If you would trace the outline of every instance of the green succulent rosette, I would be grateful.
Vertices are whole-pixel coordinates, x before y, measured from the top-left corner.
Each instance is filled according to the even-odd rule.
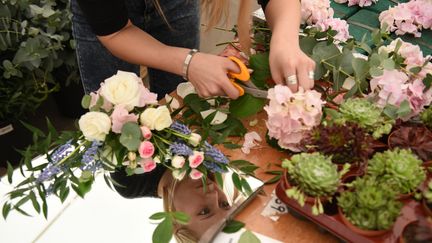
[[[393,188],[386,184],[382,184],[372,177],[357,178],[351,185],[351,190],[342,192],[338,199],[338,204],[346,217],[351,223],[362,229],[369,230],[385,230],[391,228],[399,215],[403,204],[396,200],[396,194],[393,189]]]
[[[429,107],[421,113],[420,117],[422,121],[427,127],[432,128],[432,106]]]
[[[312,208],[313,215],[317,215],[323,213],[323,208],[320,199],[323,197],[330,198],[336,191],[341,182],[341,178],[348,170],[350,165],[345,163],[344,168],[341,172],[338,172],[337,167],[331,160],[331,156],[326,156],[317,152],[313,153],[303,153],[292,156],[290,160],[284,160],[282,164],[283,168],[287,168],[289,177],[293,184],[291,188],[286,191],[287,196],[298,201],[301,206],[304,206],[306,196],[315,198],[315,202]]]
[[[347,122],[352,122],[357,124],[361,127],[365,129],[372,134],[372,136],[376,139],[380,138],[383,134],[390,134],[394,121],[383,116],[382,109],[375,104],[371,102],[366,99],[358,98],[350,98],[340,105],[339,109],[340,115],[339,117],[335,119],[335,123],[340,124],[344,124]]]
[[[401,149],[397,148],[393,150],[388,150],[381,153],[376,153],[369,161],[367,171],[368,175],[375,177],[379,181],[390,185],[399,193],[403,194],[412,192],[426,179],[426,172],[422,165],[423,162],[409,149]]]

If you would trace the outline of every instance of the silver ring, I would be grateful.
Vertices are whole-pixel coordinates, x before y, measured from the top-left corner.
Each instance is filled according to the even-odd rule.
[[[314,71],[309,71],[308,76],[310,79],[314,79]]]
[[[296,85],[297,83],[297,76],[295,75],[291,75],[287,77],[286,80],[287,84],[292,85]]]

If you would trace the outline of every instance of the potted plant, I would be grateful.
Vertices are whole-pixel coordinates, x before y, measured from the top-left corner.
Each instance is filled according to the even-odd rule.
[[[391,185],[396,193],[403,194],[409,194],[415,191],[426,178],[426,173],[421,160],[410,150],[397,148],[393,150],[388,150],[381,153],[377,153],[368,161],[367,174],[373,177],[375,177],[378,182]]]
[[[427,127],[420,125],[411,125],[407,126],[402,126],[396,130],[391,133],[388,139],[388,145],[390,149],[397,148],[395,147],[410,149],[418,156],[424,161],[432,160],[432,132]]]
[[[337,192],[338,188],[341,184],[341,177],[349,170],[350,164],[345,164],[343,169],[339,172],[336,165],[332,163],[331,156],[326,156],[317,152],[314,153],[303,153],[294,155],[289,159],[285,159],[282,163],[282,167],[287,169],[287,174],[286,181],[287,185],[286,195],[290,198],[294,199],[303,207],[306,201],[307,202],[312,205],[312,214],[317,215],[322,214],[324,211],[322,201],[331,200],[332,196]]]
[[[427,185],[423,192],[423,194],[422,205],[425,212],[429,217],[432,217],[432,180],[430,180]]]
[[[23,120],[32,113],[47,99],[49,94],[58,90],[60,80],[56,79],[53,72],[66,67],[73,75],[73,70],[77,70],[75,55],[73,49],[74,44],[71,38],[71,14],[69,8],[69,2],[65,0],[44,0],[16,1],[0,0],[0,48],[1,52],[0,57],[1,72],[0,83],[0,143],[3,149],[11,149],[3,153],[1,163],[3,167],[6,160],[17,160],[18,154],[14,151],[14,147],[21,148],[29,144],[28,139],[18,137],[26,135],[31,140],[31,133],[26,131],[20,132],[21,124],[17,120]],[[22,143],[15,145],[10,143],[16,141]]]
[[[362,235],[375,236],[384,234],[390,230],[400,213],[403,204],[396,199],[396,193],[390,185],[378,182],[374,177],[360,177],[351,183],[350,190],[343,191],[337,199],[338,203],[340,216],[345,225],[353,231]]]

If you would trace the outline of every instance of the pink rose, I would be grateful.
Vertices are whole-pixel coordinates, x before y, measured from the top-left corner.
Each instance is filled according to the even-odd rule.
[[[140,127],[143,137],[148,140],[149,139],[152,137],[152,134],[150,129],[146,126],[142,126]]]
[[[152,104],[156,104],[157,102],[157,94],[151,92],[141,83],[141,84],[139,87],[140,94],[138,103],[138,107],[144,107],[145,105]]]
[[[129,114],[127,110],[121,105],[117,105],[114,109],[113,113],[111,114],[112,124],[112,131],[115,133],[121,133],[122,128],[124,124],[128,122],[132,122],[137,123],[138,117],[137,115],[133,114]]]
[[[142,159],[140,162],[141,167],[142,167],[144,172],[149,172],[153,171],[156,167],[156,164],[153,159],[149,158],[144,158],[146,159]]]
[[[202,178],[203,174],[203,173],[195,169],[192,169],[189,175],[193,180],[196,180]]]
[[[109,111],[112,109],[113,105],[108,101],[101,96],[100,95],[100,89],[96,92],[91,92],[90,95],[91,98],[89,108],[90,108],[94,107],[99,99],[102,99],[103,104],[102,104],[101,108],[108,112]]]
[[[155,150],[154,146],[151,142],[147,141],[142,141],[140,145],[138,151],[141,157],[144,158],[149,158],[154,154]]]
[[[189,166],[192,168],[197,168],[204,160],[204,152],[194,151],[193,150],[193,154],[189,156],[188,161],[189,159]]]

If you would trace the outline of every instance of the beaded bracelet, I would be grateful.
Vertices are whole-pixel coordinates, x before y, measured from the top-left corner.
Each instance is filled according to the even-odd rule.
[[[199,51],[196,49],[191,49],[185,59],[183,64],[182,75],[183,73],[183,78],[184,80],[188,80],[188,76],[189,66],[193,56]]]

